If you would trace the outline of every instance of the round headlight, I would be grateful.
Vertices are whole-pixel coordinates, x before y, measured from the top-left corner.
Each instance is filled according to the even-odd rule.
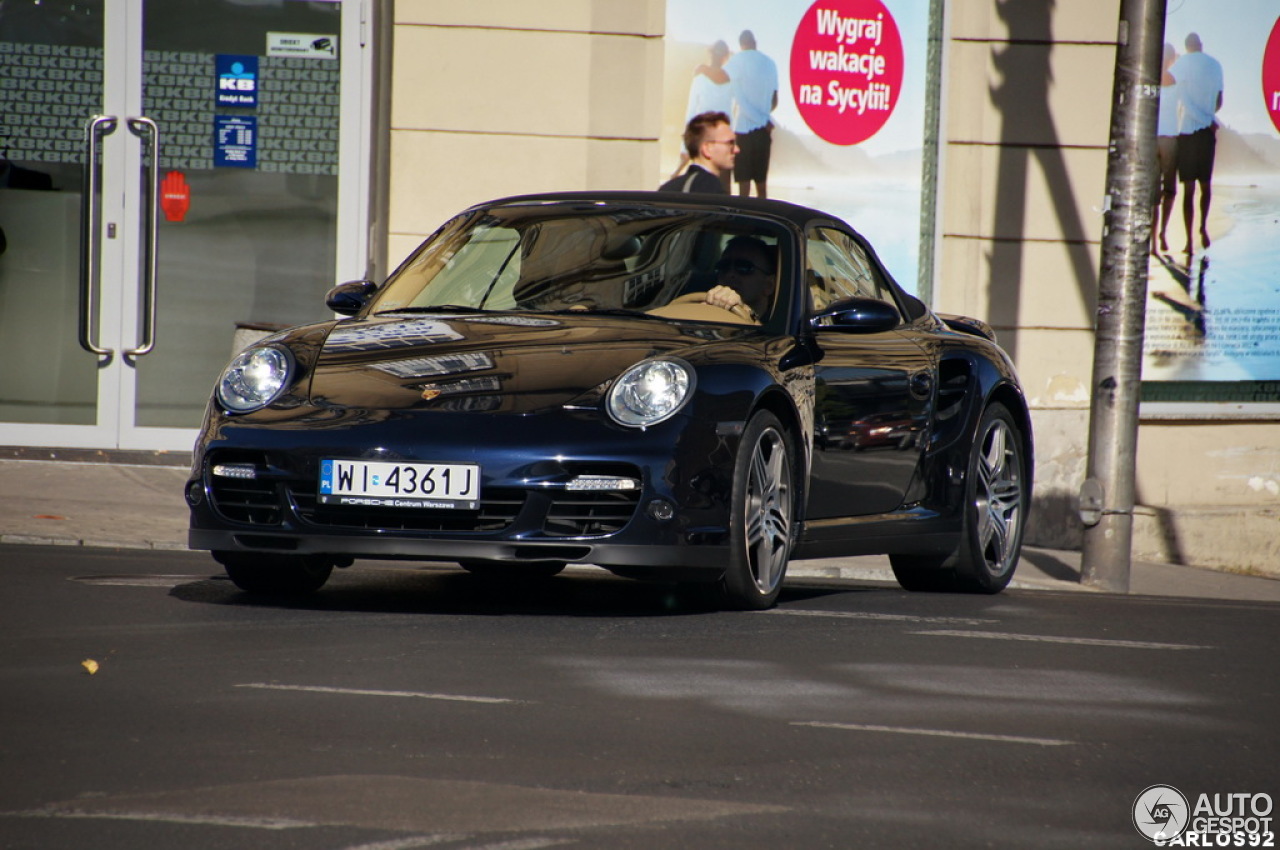
[[[608,393],[607,408],[611,417],[620,424],[635,427],[645,427],[664,421],[678,412],[691,396],[695,383],[693,369],[685,362],[674,359],[653,359],[636,364],[621,375]]]
[[[293,370],[293,361],[286,349],[267,346],[249,349],[237,355],[225,369],[218,383],[216,392],[218,400],[228,411],[236,413],[250,412],[266,406],[276,399],[288,384]]]

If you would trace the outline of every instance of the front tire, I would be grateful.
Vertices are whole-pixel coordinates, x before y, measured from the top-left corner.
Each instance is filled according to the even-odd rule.
[[[772,607],[778,599],[794,542],[796,493],[794,453],[789,435],[775,416],[767,411],[755,415],[745,427],[735,463],[730,528],[731,553],[728,566],[720,584],[720,598],[725,607],[740,610],[762,610]]]
[[[328,580],[333,570],[333,562],[324,555],[278,555],[258,553],[214,552],[213,556],[223,567],[234,584],[244,592],[274,596],[303,596],[319,590]]]
[[[993,403],[984,411],[969,461],[961,535],[956,550],[944,556],[892,555],[890,561],[899,584],[908,591],[962,592],[994,594],[1004,589],[1013,576],[1019,557],[1027,507],[1025,496],[1028,471],[1025,444],[1020,427],[1004,404]]]

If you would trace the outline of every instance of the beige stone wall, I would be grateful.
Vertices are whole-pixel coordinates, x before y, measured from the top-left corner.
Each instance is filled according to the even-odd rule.
[[[450,216],[471,204],[497,197],[528,192],[647,187],[658,170],[665,4],[660,0],[482,0],[396,0],[395,11],[390,163],[389,258],[393,265]]]
[[[1280,428],[1274,423],[1185,422],[1145,422],[1140,430],[1137,493],[1141,505],[1135,520],[1135,552],[1150,559],[1251,571],[1280,576]]]
[[[1085,475],[1093,337],[1115,46],[1120,0],[997,2],[993,0],[949,0],[945,52],[939,234],[935,308],[982,317],[994,325],[1018,366],[1033,408],[1037,440],[1036,503],[1029,539],[1034,544],[1072,548],[1080,544],[1076,496]],[[504,195],[549,190],[647,188],[661,172],[664,0],[397,0],[395,7],[389,256],[394,264],[443,221],[469,204]],[[1280,573],[1280,427],[1270,423],[1237,424],[1146,421],[1139,437],[1135,557]]]

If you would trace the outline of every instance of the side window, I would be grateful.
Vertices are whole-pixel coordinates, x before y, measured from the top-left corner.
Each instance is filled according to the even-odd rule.
[[[807,238],[806,281],[815,310],[820,310],[838,300],[855,297],[873,298],[893,304],[894,300],[887,287],[859,244],[845,233],[828,228],[815,228]]]

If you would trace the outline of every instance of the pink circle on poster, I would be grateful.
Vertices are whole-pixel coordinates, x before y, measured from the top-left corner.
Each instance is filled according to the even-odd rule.
[[[904,71],[904,54],[901,36],[895,20],[880,0],[817,0],[802,17],[793,40],[790,64],[791,91],[798,110],[810,129],[824,140],[837,145],[854,145],[875,135],[886,123],[898,102]]]
[[[1280,18],[1278,18],[1272,29],[1263,57],[1262,72],[1262,89],[1266,109],[1276,129],[1280,132]]]

